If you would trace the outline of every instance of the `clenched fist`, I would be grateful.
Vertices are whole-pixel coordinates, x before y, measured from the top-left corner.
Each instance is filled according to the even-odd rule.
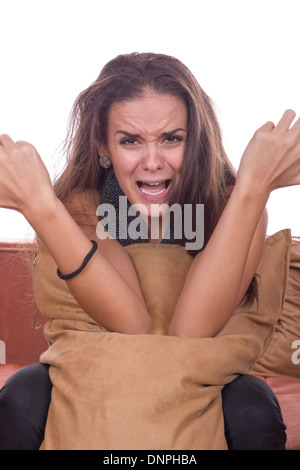
[[[237,182],[249,190],[252,195],[256,194],[268,197],[271,191],[283,187],[300,184],[300,118],[292,125],[296,115],[293,110],[287,110],[283,115],[276,127],[272,122],[268,122],[256,131],[243,154],[238,172]]]
[[[21,141],[15,142],[7,135],[0,135],[0,207],[12,209],[21,212],[25,217],[29,217],[33,211],[42,210],[43,206],[54,197],[54,193],[49,174],[43,162],[34,146],[29,143]]]

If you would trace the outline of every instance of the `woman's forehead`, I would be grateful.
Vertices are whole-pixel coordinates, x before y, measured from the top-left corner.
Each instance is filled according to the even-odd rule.
[[[187,114],[186,107],[179,98],[173,96],[167,95],[150,94],[143,97],[123,102],[113,104],[110,110],[108,124],[111,131],[116,132],[122,129],[127,131],[136,133],[149,132],[155,134],[163,132],[167,132],[179,128],[186,129],[187,121]]]

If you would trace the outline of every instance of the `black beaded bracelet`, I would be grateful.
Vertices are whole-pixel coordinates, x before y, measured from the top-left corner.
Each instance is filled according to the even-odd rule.
[[[75,271],[69,274],[67,274],[65,275],[61,273],[59,269],[57,269],[57,274],[60,279],[67,280],[72,278],[78,275],[85,267],[89,261],[96,251],[98,246],[96,241],[92,240],[91,241],[93,245],[93,246],[91,250],[87,255],[84,260],[81,266]]]

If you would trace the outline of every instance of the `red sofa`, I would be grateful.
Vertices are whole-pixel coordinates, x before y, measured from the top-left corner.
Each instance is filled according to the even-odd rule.
[[[48,318],[39,315],[33,296],[30,263],[33,259],[35,250],[35,243],[19,244],[2,241],[0,245],[0,389],[11,374],[25,365],[39,361],[39,355],[48,347],[43,335],[43,326]],[[293,377],[259,377],[266,381],[276,394],[282,410],[283,417],[287,427],[287,450],[300,450],[300,363],[299,365],[299,378]],[[294,307],[299,308],[300,303]],[[300,250],[300,238],[299,240],[299,252]],[[300,347],[300,335],[299,337],[299,349]]]

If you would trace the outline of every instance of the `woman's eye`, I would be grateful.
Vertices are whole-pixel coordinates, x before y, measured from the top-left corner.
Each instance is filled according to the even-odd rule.
[[[166,142],[171,144],[175,143],[180,142],[183,140],[182,137],[178,136],[169,136],[165,139],[166,141]]]
[[[137,140],[133,138],[125,138],[123,139],[122,139],[120,143],[122,144],[120,145],[135,145],[137,142]]]

